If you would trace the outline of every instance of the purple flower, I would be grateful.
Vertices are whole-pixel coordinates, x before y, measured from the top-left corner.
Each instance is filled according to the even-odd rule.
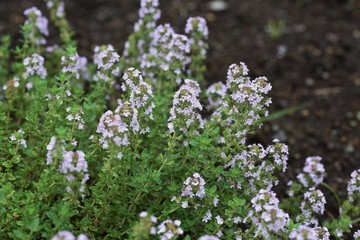
[[[350,202],[354,202],[355,199],[360,199],[360,169],[356,170],[351,173],[351,178],[349,182],[347,187],[348,197]]]
[[[32,8],[27,9],[24,11],[24,15],[26,15],[28,19],[25,22],[25,24],[33,24],[33,31],[31,31],[27,37],[36,45],[42,45],[46,44],[46,41],[44,37],[49,35],[48,28],[48,21],[46,17],[42,16],[42,14],[40,10],[35,7],[30,7]]]
[[[47,75],[47,72],[44,66],[44,63],[45,61],[43,57],[36,53],[35,53],[28,57],[23,60],[23,62],[25,69],[24,78],[28,79],[31,75],[32,76],[36,75],[43,79],[45,79]]]
[[[188,177],[184,182],[184,186],[181,196],[186,197],[188,197],[187,196],[191,198],[195,197],[204,198],[205,196],[206,195],[204,185],[205,187],[205,180],[201,177],[199,173],[194,173],[192,177]]]

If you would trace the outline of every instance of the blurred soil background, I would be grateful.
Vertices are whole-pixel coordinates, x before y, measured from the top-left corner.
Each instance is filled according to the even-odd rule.
[[[230,64],[242,61],[248,65],[252,76],[266,76],[273,86],[271,93],[273,100],[270,112],[275,112],[294,107],[302,107],[300,110],[266,124],[256,135],[256,140],[264,144],[269,144],[274,137],[289,144],[290,155],[288,172],[280,175],[282,186],[289,180],[294,179],[302,169],[306,156],[321,155],[327,172],[325,181],[331,185],[343,200],[346,196],[346,188],[351,172],[360,168],[360,1],[348,0],[224,0],[225,6],[211,6],[207,0],[160,0],[162,15],[160,23],[170,23],[178,33],[183,33],[187,17],[201,16],[207,19],[209,30],[209,48],[207,62],[207,83],[225,81],[227,68]],[[75,38],[79,44],[78,52],[89,57],[95,45],[112,43],[121,55],[126,38],[132,31],[133,25],[137,18],[140,0],[65,0],[67,17],[76,34]],[[27,7],[36,6],[48,17],[44,2],[40,0],[0,0],[0,35],[9,34],[15,38],[19,37],[19,25],[24,22],[23,12]],[[323,189],[327,196],[328,203],[327,208],[336,214],[337,208],[334,198],[328,190]],[[55,43],[58,36],[53,30],[49,39],[49,44]],[[281,186],[278,190],[282,195],[285,189]]]

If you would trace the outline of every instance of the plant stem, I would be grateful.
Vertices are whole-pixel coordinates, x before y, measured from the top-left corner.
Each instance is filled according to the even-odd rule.
[[[336,192],[335,192],[331,186],[326,183],[323,182],[319,185],[321,185],[327,189],[332,193],[335,198],[337,202],[338,207],[340,207],[342,205],[341,202],[340,198],[339,197]]]

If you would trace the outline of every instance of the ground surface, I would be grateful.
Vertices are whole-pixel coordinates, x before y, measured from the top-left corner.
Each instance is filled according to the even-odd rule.
[[[219,12],[210,11],[206,0],[160,0],[162,15],[161,23],[170,22],[178,32],[183,32],[187,17],[199,15],[207,18],[210,32],[209,40],[210,48],[207,63],[208,69],[207,76],[208,82],[225,81],[227,68],[231,63],[243,61],[248,65],[252,76],[267,76],[273,86],[271,94],[273,98],[272,112],[294,106],[304,105],[303,109],[267,124],[257,135],[259,141],[267,145],[274,136],[288,143],[290,151],[289,171],[281,176],[284,182],[295,177],[302,167],[306,156],[321,155],[328,175],[325,180],[344,198],[349,177],[352,171],[360,167],[360,1],[332,0],[319,0],[315,1],[305,0],[227,0],[228,5],[226,10]],[[140,1],[128,0],[67,0],[66,7],[69,20],[76,33],[76,39],[80,44],[79,53],[88,55],[95,45],[111,43],[122,53],[123,45],[137,18],[137,12]],[[19,31],[18,25],[23,23],[22,11],[34,4],[44,10],[45,2],[38,0],[1,0],[0,5],[0,34],[9,33],[13,36],[17,36]],[[276,40],[271,38],[266,28],[270,19],[285,20],[286,26],[283,36]],[[336,207],[329,193],[328,208],[335,211]]]

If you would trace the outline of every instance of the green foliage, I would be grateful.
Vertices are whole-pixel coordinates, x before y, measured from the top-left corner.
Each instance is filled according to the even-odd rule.
[[[274,19],[269,19],[267,24],[267,28],[269,35],[272,39],[277,40],[282,37],[285,31],[286,25],[286,21],[283,19],[276,20]]]

